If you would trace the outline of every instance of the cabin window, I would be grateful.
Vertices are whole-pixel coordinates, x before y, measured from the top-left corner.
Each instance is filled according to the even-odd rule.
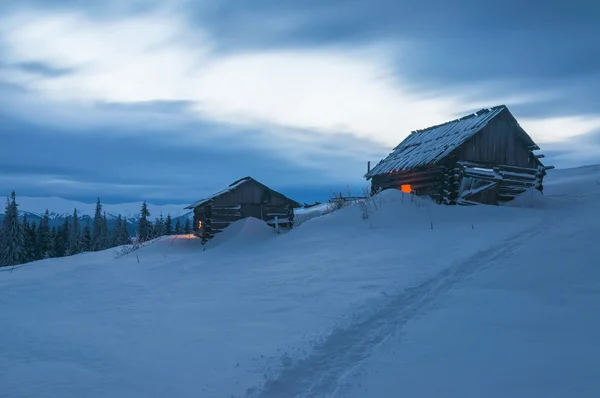
[[[198,229],[200,230],[202,228],[203,224],[201,220],[199,220],[198,223]]]
[[[401,191],[404,193],[410,193],[412,192],[412,188],[410,184],[405,184],[401,185]]]

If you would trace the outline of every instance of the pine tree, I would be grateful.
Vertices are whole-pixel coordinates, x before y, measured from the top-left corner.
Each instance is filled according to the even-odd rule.
[[[24,241],[20,223],[18,219],[18,206],[16,203],[16,196],[14,191],[10,194],[10,199],[7,198],[7,202],[5,214],[3,221],[0,245],[0,266],[12,266],[21,263],[22,259],[22,253]]]
[[[70,223],[68,217],[66,217],[63,224],[62,228],[60,230],[60,234],[61,234],[60,238],[61,242],[64,247],[64,251],[63,256],[67,256],[71,255],[70,242]]]
[[[53,250],[53,257],[63,257],[67,254],[66,243],[64,225],[59,228],[53,228],[53,243],[54,241]],[[65,221],[67,226],[69,221]]]
[[[180,218],[178,218],[176,219],[175,230],[175,234],[177,235],[181,235],[182,233],[183,232],[181,223]]]
[[[103,249],[105,237],[104,233],[103,222],[102,209],[102,205],[99,197],[97,200],[94,218],[93,221],[91,250],[94,251],[98,251]]]
[[[81,235],[80,248],[81,252],[85,252],[93,250],[92,249],[92,242],[91,231],[90,227],[89,222],[89,220],[84,229],[82,236]]]
[[[122,216],[119,214],[116,220],[112,235],[111,245],[112,247],[116,247],[121,245],[122,233],[122,227],[123,229],[122,220]]]
[[[56,253],[57,238],[58,232],[56,227],[52,227],[50,231],[49,242],[49,248],[47,254],[48,258],[53,258],[57,256]]]
[[[121,228],[120,240],[119,238],[120,245],[124,245],[132,243],[131,242],[131,241],[128,229],[128,222],[127,217],[123,217],[122,230]]]
[[[0,227],[0,251],[4,246],[4,225],[6,218],[7,213],[9,213],[10,209],[10,202],[8,198],[7,196],[7,198],[5,207],[4,218]],[[4,264],[0,263],[0,267]]]
[[[8,231],[8,227],[10,215],[12,211],[10,200],[7,196],[5,209],[3,222],[0,228],[0,267],[10,265],[4,259],[4,251],[8,246],[8,238],[9,240]]]
[[[35,249],[34,245],[35,241],[35,235],[32,236],[31,226],[29,224],[26,215],[24,215],[22,223],[23,245],[22,255],[21,262],[23,263],[27,263],[34,260],[35,256]]]
[[[110,247],[111,247],[111,241],[110,232],[108,228],[108,224],[106,212],[104,212],[102,222],[102,250],[106,249]]]
[[[38,230],[37,225],[35,221],[33,221],[29,230],[29,240],[31,241],[32,253],[32,259],[29,261],[34,261],[40,259],[41,257],[38,239]]]
[[[154,222],[151,227],[151,239],[157,238],[158,236],[158,218],[155,218]]]
[[[160,237],[164,235],[164,219],[161,213],[160,218],[155,219],[155,222],[153,230],[153,237],[155,238]]]
[[[184,228],[184,234],[191,234],[192,232],[190,221],[190,219],[188,218],[186,218],[186,222]]]
[[[170,213],[169,213],[166,218],[164,228],[164,234],[168,236],[172,235],[173,233],[172,217],[171,217]]]
[[[80,242],[81,240],[81,233],[78,215],[77,213],[77,209],[74,209],[73,215],[71,221],[71,225],[69,233],[69,247],[71,254],[76,254],[81,252]]]
[[[144,201],[142,205],[140,217],[138,224],[138,236],[141,243],[151,239],[152,235],[152,223],[148,218],[150,215],[146,202]]]
[[[51,231],[49,225],[49,212],[50,211],[46,210],[44,215],[37,230],[36,239],[36,244],[38,248],[36,259],[40,259],[47,258],[51,249]]]

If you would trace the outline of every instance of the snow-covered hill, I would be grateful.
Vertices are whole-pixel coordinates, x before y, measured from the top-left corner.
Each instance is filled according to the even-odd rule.
[[[42,217],[48,208],[51,219],[63,219],[72,215],[75,208],[76,208],[80,217],[93,217],[95,212],[96,203],[84,203],[65,199],[57,197],[18,197],[17,200],[21,214],[33,215],[38,217]],[[139,218],[139,213],[143,202],[132,202],[134,203],[110,204],[103,204],[103,209],[107,214],[107,218],[116,219],[119,214],[131,220]],[[189,210],[183,210],[188,204],[168,205],[154,205],[149,203],[148,207],[151,214],[151,218],[159,217],[161,213],[166,217],[168,213],[174,218],[191,213]],[[0,210],[1,215],[4,211],[4,206]]]
[[[111,250],[31,263],[12,272],[0,272],[0,353],[0,385],[5,396],[116,397],[386,397],[408,396],[431,397],[594,397],[600,395],[600,369],[596,365],[600,352],[600,293],[597,238],[600,234],[600,166],[549,172],[544,196],[532,191],[509,206],[447,207],[391,191],[380,193],[365,220],[358,205],[310,220],[288,233],[279,235],[254,218],[236,223],[203,247],[197,239],[186,236],[158,241],[128,256],[115,258]]]

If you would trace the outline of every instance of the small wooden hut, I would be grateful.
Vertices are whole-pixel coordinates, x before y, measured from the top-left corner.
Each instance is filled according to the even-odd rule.
[[[440,203],[470,205],[479,203],[496,204],[514,199],[517,195],[533,187],[543,192],[543,178],[552,166],[544,166],[540,160],[545,155],[533,153],[540,149],[519,124],[505,105],[483,109],[453,121],[413,132],[394,149],[392,153],[371,169],[369,165],[365,178],[371,181],[371,193],[374,194],[385,189],[393,188],[419,195],[428,195]]]
[[[212,238],[216,234],[222,231],[231,223],[244,218],[253,217],[265,221],[269,225],[277,228],[292,229],[294,219],[294,208],[302,207],[299,203],[270,188],[250,177],[245,177],[234,182],[225,189],[207,198],[198,201],[185,208],[194,210],[194,233],[205,241]]]

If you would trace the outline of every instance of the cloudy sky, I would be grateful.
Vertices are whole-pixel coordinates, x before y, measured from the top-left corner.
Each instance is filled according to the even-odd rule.
[[[544,151],[548,162],[562,168],[600,162],[600,7],[595,0],[580,0],[543,2],[508,0],[500,2],[429,0],[330,0],[172,0],[1,0],[0,5],[0,192],[15,189],[20,196],[58,196],[86,201],[100,196],[106,203],[145,199],[155,203],[186,203],[220,189],[237,178],[250,175],[300,201],[324,200],[333,189],[344,189],[349,185],[357,191],[368,184],[362,179],[367,161],[378,162],[412,130],[440,123],[484,107],[505,104]]]

